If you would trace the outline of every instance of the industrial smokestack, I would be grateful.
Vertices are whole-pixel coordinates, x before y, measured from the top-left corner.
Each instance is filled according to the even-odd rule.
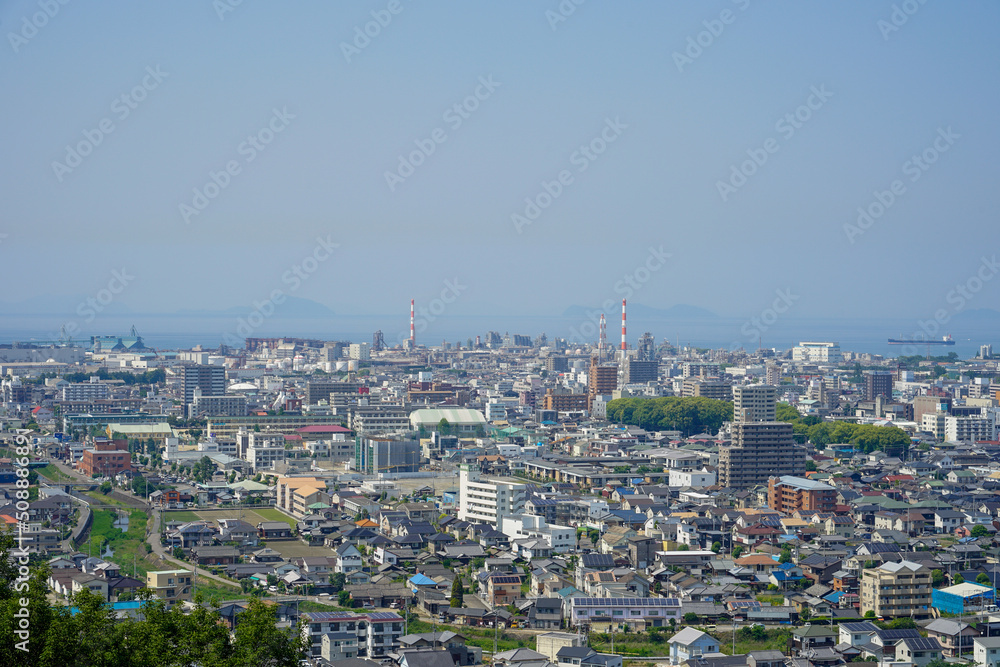
[[[621,342],[621,351],[625,352],[627,348],[626,339],[626,299],[623,298],[622,303],[622,319]]]

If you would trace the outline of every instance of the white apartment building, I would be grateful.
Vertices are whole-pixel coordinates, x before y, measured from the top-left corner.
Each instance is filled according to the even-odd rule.
[[[62,401],[85,401],[107,399],[110,395],[110,389],[109,385],[99,382],[95,376],[89,382],[68,384],[62,388]]]
[[[576,531],[573,527],[548,524],[542,516],[526,514],[518,516],[503,516],[501,531],[512,540],[529,539],[541,539],[557,553],[564,553],[575,547]]]
[[[944,416],[944,439],[949,442],[973,442],[992,439],[994,435],[994,426],[992,414],[982,417],[970,416]],[[924,414],[925,418],[929,415]]]
[[[717,480],[717,476],[715,472],[704,469],[699,471],[683,470],[677,470],[669,469],[668,485],[672,487],[680,487],[703,488],[715,485]]]
[[[777,394],[776,387],[768,385],[737,385],[732,388],[734,403],[734,421],[741,422],[775,421]]]
[[[460,501],[458,519],[478,523],[487,523],[501,530],[503,517],[522,515],[527,497],[526,484],[497,478],[484,479],[477,466],[463,464],[460,468]]]
[[[199,452],[212,453],[220,453],[235,457],[239,455],[236,441],[233,439],[225,439],[219,440],[211,436],[204,440],[198,441],[197,449]]]
[[[838,363],[842,361],[842,355],[839,343],[833,342],[800,342],[798,346],[793,347],[793,361],[797,362],[816,363]]]
[[[932,413],[923,413],[921,421],[921,429],[926,432],[932,433],[937,438],[942,440],[945,436],[945,425],[947,414],[943,412],[936,412]]]
[[[496,421],[505,420],[507,416],[507,406],[503,403],[499,401],[489,401],[486,405],[486,420],[491,422]]]
[[[246,459],[252,466],[255,471],[273,469],[275,463],[281,463],[285,461],[286,455],[283,438],[275,438],[271,437],[265,438],[259,437],[259,434],[251,434],[250,443],[246,451]]]
[[[353,343],[349,345],[348,357],[352,360],[365,361],[370,360],[370,348],[368,343]]]

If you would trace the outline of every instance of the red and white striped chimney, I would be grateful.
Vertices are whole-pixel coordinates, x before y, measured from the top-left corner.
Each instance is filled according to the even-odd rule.
[[[411,299],[410,320],[410,338],[411,346],[415,348],[415,327],[414,304],[414,299]]]
[[[622,319],[621,342],[621,351],[625,352],[627,348],[626,339],[626,299],[623,298],[622,303]]]

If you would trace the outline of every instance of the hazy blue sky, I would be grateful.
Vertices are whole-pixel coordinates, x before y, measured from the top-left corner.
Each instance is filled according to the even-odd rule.
[[[449,319],[493,313],[541,316],[622,298],[626,274],[640,279],[630,301],[657,308],[690,303],[730,317],[752,317],[772,305],[777,290],[795,291],[794,316],[930,318],[937,309],[959,310],[952,290],[978,273],[984,281],[961,308],[992,308],[1000,305],[1000,282],[980,264],[996,252],[1000,5],[994,2],[598,2],[266,2],[56,3],[20,1],[0,2],[0,99],[3,197],[0,254],[6,277],[0,301],[95,296],[125,267],[127,283],[115,302],[138,312],[247,307],[278,289],[352,316],[405,311],[410,298],[426,304],[456,279],[461,293],[446,307]],[[182,212],[231,160],[239,172],[196,214]],[[846,229],[896,181],[897,193],[873,225]],[[406,178],[386,182],[405,155],[444,138]],[[340,247],[322,251],[305,281],[287,273],[316,251],[319,237]],[[537,198],[549,205],[528,225],[511,220]],[[97,142],[78,163],[66,149]],[[729,179],[755,153],[744,182]],[[906,164],[927,150],[934,164]],[[261,151],[243,142],[263,131]],[[646,265],[652,248],[671,256]]]

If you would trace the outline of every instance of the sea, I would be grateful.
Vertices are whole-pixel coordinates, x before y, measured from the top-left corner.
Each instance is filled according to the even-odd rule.
[[[633,348],[640,335],[649,331],[657,344],[666,340],[681,347],[753,351],[759,347],[786,351],[804,340],[838,342],[842,350],[893,357],[904,355],[943,356],[953,351],[963,360],[975,357],[983,344],[994,345],[1000,353],[1000,328],[994,318],[957,318],[945,324],[912,319],[778,318],[774,322],[720,317],[700,318],[634,317],[628,321],[627,342]],[[128,336],[133,325],[147,346],[162,350],[189,349],[200,344],[206,350],[224,344],[239,346],[245,337],[294,337],[372,343],[375,332],[380,330],[387,346],[393,347],[409,337],[409,319],[392,316],[336,316],[332,318],[285,318],[142,316],[100,317],[91,322],[61,322],[48,316],[29,316],[0,319],[0,343],[59,341],[64,327],[74,341],[84,345],[95,335]],[[418,344],[433,346],[444,342],[464,344],[480,335],[485,342],[487,332],[528,336],[533,340],[543,332],[550,342],[557,337],[568,339],[570,346],[598,341],[597,321],[587,316],[551,316],[521,316],[439,317],[431,321],[420,319],[415,330]],[[888,338],[940,340],[943,335],[951,335],[955,345],[888,345]],[[607,336],[610,347],[617,348],[621,339],[619,324],[609,317]]]

